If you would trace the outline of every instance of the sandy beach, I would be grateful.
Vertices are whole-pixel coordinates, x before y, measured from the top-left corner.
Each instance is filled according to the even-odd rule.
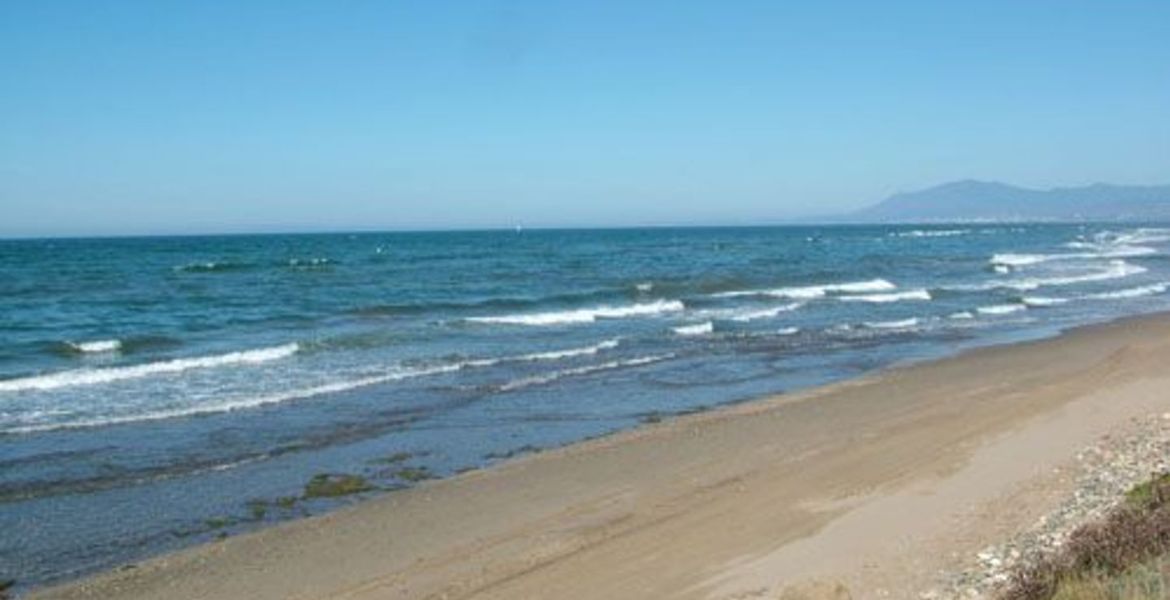
[[[853,598],[915,598],[938,585],[940,578],[969,564],[978,551],[1028,527],[1059,504],[1076,483],[1079,451],[1107,437],[1120,435],[1137,420],[1169,410],[1170,317],[1157,315],[1078,329],[1053,339],[971,351],[957,357],[891,369],[861,379],[680,418],[543,453],[377,498],[350,508],[164,556],[72,584],[30,593],[31,598],[404,598],[599,598],[779,598],[814,584],[846,587]]]

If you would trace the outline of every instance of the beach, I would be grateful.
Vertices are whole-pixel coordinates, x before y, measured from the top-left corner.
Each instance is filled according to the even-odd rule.
[[[1030,526],[1061,503],[1076,484],[1078,452],[1142,419],[1170,409],[1164,358],[1170,350],[1170,316],[1156,315],[1079,328],[1052,339],[968,351],[957,357],[901,366],[854,380],[683,417],[533,455],[397,492],[327,514],[161,556],[64,586],[34,591],[31,598],[772,598],[801,589],[847,589],[852,598],[909,598],[931,593],[948,574],[969,566],[979,552]]]

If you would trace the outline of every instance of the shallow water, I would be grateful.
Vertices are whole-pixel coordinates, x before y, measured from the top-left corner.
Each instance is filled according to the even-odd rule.
[[[939,356],[967,347],[1047,335],[1069,326],[1166,308],[1170,302],[1170,229],[1155,226],[967,225],[928,227],[814,227],[366,234],[0,241],[0,528],[0,577],[32,583],[65,578],[221,535],[328,509],[346,500],[274,501],[299,495],[313,473],[356,473],[385,489],[410,485],[422,474],[442,476],[538,448],[560,445],[675,414],[845,378],[899,361]]]

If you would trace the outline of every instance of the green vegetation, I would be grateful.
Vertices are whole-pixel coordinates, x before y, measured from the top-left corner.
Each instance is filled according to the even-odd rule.
[[[207,519],[203,522],[208,529],[219,529],[233,525],[233,520],[229,517],[218,516]]]
[[[407,452],[397,452],[385,457],[376,458],[369,461],[372,464],[395,464],[403,462],[413,457],[414,454]]]
[[[523,454],[537,452],[543,449],[539,446],[527,444],[518,448],[504,452],[492,452],[484,456],[487,460],[508,459]]]
[[[640,419],[642,423],[650,424],[662,422],[663,418],[663,414],[658,411],[652,411],[642,415]]]
[[[402,481],[411,482],[417,482],[433,478],[433,476],[426,467],[406,467],[395,472],[394,476]]]
[[[294,496],[283,496],[275,499],[273,504],[282,509],[292,509],[300,499]]]
[[[1164,474],[1135,487],[1126,494],[1126,500],[1130,505],[1138,508],[1145,507],[1154,507],[1167,501],[1164,496],[1167,490],[1170,490],[1170,474]]]
[[[0,580],[0,600],[6,600],[10,598],[10,593],[11,589],[15,586],[15,580],[11,579],[4,580]]]
[[[1080,576],[1061,582],[1052,596],[1052,600],[1152,600],[1170,597],[1170,557],[1164,555],[1143,562],[1133,566],[1121,573],[1111,575],[1100,571]]]
[[[1170,475],[1161,475],[1132,489],[1126,496],[1126,501],[1112,511],[1101,521],[1082,526],[1071,534],[1059,553],[1015,573],[1011,586],[1001,597],[1005,600],[1152,600],[1170,597]]]
[[[303,495],[304,499],[339,497],[368,491],[375,489],[363,476],[349,474],[317,474],[306,485]]]
[[[268,503],[264,500],[249,500],[246,504],[252,519],[256,521],[263,520],[267,514],[268,508]]]

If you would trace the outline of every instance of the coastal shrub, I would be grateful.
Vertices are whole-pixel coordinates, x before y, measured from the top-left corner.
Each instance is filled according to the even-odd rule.
[[[1003,595],[1004,600],[1071,600],[1085,598],[1120,599],[1161,598],[1167,571],[1163,559],[1170,551],[1170,477],[1163,475],[1136,487],[1126,495],[1126,501],[1113,510],[1101,521],[1084,525],[1071,534],[1060,552],[1016,572],[1008,589]],[[1160,595],[1146,596],[1144,589],[1157,585]],[[1151,571],[1150,564],[1161,565]]]

